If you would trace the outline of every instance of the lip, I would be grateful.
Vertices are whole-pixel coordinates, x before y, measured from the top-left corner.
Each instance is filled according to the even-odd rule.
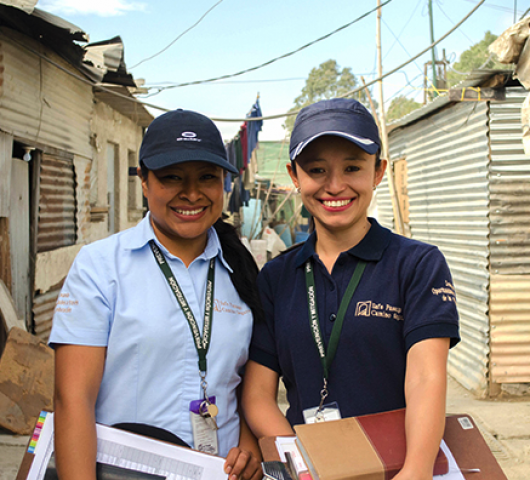
[[[341,212],[351,207],[354,202],[357,198],[353,198],[341,198],[323,199],[319,199],[320,203],[325,210],[329,212]],[[323,202],[331,203],[330,202],[334,203],[334,205],[327,205]]]
[[[207,210],[207,206],[180,206],[178,207],[170,207],[171,210],[177,218],[186,221],[194,221],[204,216]]]

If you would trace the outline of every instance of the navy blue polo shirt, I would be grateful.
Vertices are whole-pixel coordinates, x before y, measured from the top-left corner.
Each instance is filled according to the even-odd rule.
[[[367,265],[360,282],[347,310],[337,351],[329,372],[329,395],[325,403],[337,401],[343,417],[357,416],[405,407],[404,385],[407,350],[415,343],[430,338],[449,337],[453,347],[459,340],[458,316],[455,301],[455,292],[449,269],[443,256],[437,247],[397,235],[370,219],[371,228],[359,244],[339,256],[330,275],[315,251],[315,233],[300,247],[292,249],[267,263],[257,278],[266,318],[265,322],[255,324],[249,358],[275,371],[284,379],[289,403],[287,418],[292,425],[304,423],[302,410],[318,406],[323,382],[323,369],[310,329],[304,264],[309,259],[313,261],[317,303],[320,325],[327,346],[341,300],[359,259],[366,261]]]

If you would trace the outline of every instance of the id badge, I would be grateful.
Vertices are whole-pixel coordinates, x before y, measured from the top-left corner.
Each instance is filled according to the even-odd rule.
[[[320,412],[318,407],[309,408],[304,410],[303,413],[304,420],[306,424],[336,420],[342,419],[339,407],[337,402],[333,402],[328,404],[323,405]]]
[[[190,402],[190,420],[192,429],[194,444],[194,449],[199,451],[216,455],[218,454],[218,446],[217,425],[214,418],[213,418],[207,414],[201,413],[201,406],[204,402],[204,398]],[[209,397],[209,402],[213,405],[215,405],[215,397]]]

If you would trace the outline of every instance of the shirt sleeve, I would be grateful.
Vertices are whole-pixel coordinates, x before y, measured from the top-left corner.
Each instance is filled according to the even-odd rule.
[[[265,266],[257,277],[257,287],[259,291],[264,313],[264,321],[254,323],[253,332],[250,348],[249,359],[267,367],[281,375],[281,370],[278,357],[276,345],[274,321],[274,309],[273,294],[267,266]]]
[[[450,271],[443,255],[437,247],[431,247],[421,256],[414,267],[410,271],[409,279],[405,279],[405,302],[404,315],[405,323],[404,328],[405,344],[407,350],[417,342],[430,338],[450,338],[450,346],[452,347],[460,341],[457,309],[456,304],[456,294]]]
[[[106,273],[107,262],[88,247],[83,247],[75,259],[58,298],[53,318],[53,324],[49,342],[50,346],[53,347],[58,344],[69,344],[89,346],[107,346],[112,316],[112,306],[109,300],[108,287],[109,283]]]

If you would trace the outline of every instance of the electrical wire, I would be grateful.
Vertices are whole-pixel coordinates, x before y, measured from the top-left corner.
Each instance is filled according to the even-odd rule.
[[[442,8],[440,2],[436,2],[436,5],[437,3],[439,9],[446,18],[454,25],[454,22]],[[473,44],[473,40],[468,37],[465,33],[466,32],[460,31],[461,34],[467,38],[467,40]]]
[[[67,74],[92,87],[129,101],[143,105],[160,111],[167,112],[172,110],[167,108],[145,102],[133,97],[128,96],[104,87],[76,74],[32,48],[11,37],[10,40],[56,67]],[[359,87],[352,90],[340,96],[342,98],[350,96],[367,87],[374,84],[395,73],[421,56],[450,35],[474,13],[486,0],[479,0],[475,7],[452,28],[441,37],[417,54],[401,64],[380,76]],[[267,116],[242,118],[234,119],[210,117],[212,121],[225,122],[234,122],[255,121],[277,119],[298,114],[300,110]],[[4,29],[0,26],[0,33]]]
[[[389,25],[385,22],[383,18],[381,18],[382,22],[394,37],[396,41],[403,49],[408,56],[410,56],[410,54],[405,47],[391,29]],[[418,69],[423,76],[423,71],[419,65],[415,62],[413,62],[414,64]]]
[[[402,28],[397,37],[396,38],[394,34],[395,40],[394,42],[384,56],[383,61],[389,55],[396,44],[398,43],[399,39],[404,31],[406,29],[412,18],[418,9],[419,5],[422,0],[418,0],[418,2],[414,8],[413,7],[412,13],[408,19],[404,24]],[[384,21],[382,17],[381,19]]]
[[[347,28],[368,16],[380,7],[376,7],[365,13],[354,20],[317,39],[302,46],[297,49],[272,59],[259,65],[234,73],[208,79],[181,83],[169,86],[165,89],[169,89],[187,86],[213,82],[218,80],[222,80],[242,75],[246,73],[260,69],[282,59],[289,57],[317,43],[326,39]],[[386,0],[381,6],[385,6],[393,0]]]
[[[137,63],[131,67],[129,67],[129,70],[133,69],[141,64],[146,62],[154,58],[162,53],[168,49],[181,38],[187,33],[197,26],[214,8],[225,0],[220,0],[211,7],[200,17],[198,21],[183,32],[179,35],[171,42],[165,47],[161,50],[151,56],[144,59]]]

